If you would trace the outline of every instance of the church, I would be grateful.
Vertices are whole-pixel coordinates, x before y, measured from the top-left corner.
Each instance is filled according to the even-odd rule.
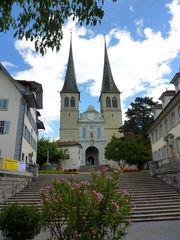
[[[64,162],[63,169],[77,169],[81,166],[92,165],[104,165],[108,164],[108,160],[105,159],[104,153],[106,145],[111,141],[112,136],[120,137],[121,135],[118,131],[119,127],[122,126],[122,116],[120,96],[120,92],[114,81],[108,56],[106,42],[104,44],[104,65],[101,90],[99,98],[100,112],[96,111],[94,107],[90,105],[84,113],[80,113],[79,109],[80,101],[80,93],[77,84],[75,70],[75,66],[73,58],[72,40],[71,40],[67,67],[64,84],[60,93],[61,102],[60,105],[60,139],[58,142],[59,146],[65,151],[67,158]]]

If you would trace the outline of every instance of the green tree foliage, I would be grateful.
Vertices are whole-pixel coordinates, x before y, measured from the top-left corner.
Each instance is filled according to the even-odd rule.
[[[155,104],[152,100],[152,98],[146,97],[137,97],[135,100],[135,102],[132,102],[126,113],[127,120],[125,121],[123,126],[121,127],[120,128],[120,132],[122,132],[125,134],[123,135],[133,134],[138,135],[142,135],[145,141],[148,141],[148,136],[147,132],[150,126],[152,125],[153,121],[152,108]]]
[[[120,138],[113,137],[110,143],[106,146],[105,151],[105,156],[108,160],[112,160],[118,163],[118,165],[122,168],[127,164],[131,165],[135,165],[140,169],[144,168],[144,164],[151,160],[151,154],[150,145],[144,141],[143,137],[140,135],[135,135],[131,134],[124,137]]]
[[[126,163],[126,155],[127,147],[125,146],[125,142],[121,139],[117,138],[113,136],[111,140],[112,141],[108,143],[105,149],[105,157],[106,159],[115,161],[121,169],[123,169]]]
[[[86,1],[82,0],[17,0],[0,0],[0,32],[7,32],[10,28],[14,30],[14,37],[17,37],[19,39],[23,39],[24,37],[28,40],[35,41],[35,47],[36,51],[40,51],[41,55],[45,53],[48,47],[57,51],[60,49],[61,41],[63,37],[63,25],[67,20],[70,16],[74,20],[78,21],[81,26],[84,22],[87,25],[95,25],[99,22],[100,23],[104,15],[103,7],[104,3],[104,0],[90,0]],[[113,0],[111,1],[115,2],[118,0]],[[14,14],[14,9],[17,11]]]
[[[49,139],[42,137],[38,140],[37,157],[37,163],[41,166],[45,163],[47,162],[47,154],[49,157],[49,162],[52,163],[56,162],[56,163],[61,159],[63,158],[63,150],[59,148],[56,142],[51,142]]]

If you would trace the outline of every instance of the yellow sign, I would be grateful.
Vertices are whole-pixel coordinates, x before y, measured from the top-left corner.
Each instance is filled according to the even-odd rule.
[[[18,171],[18,160],[7,159],[3,159],[2,168],[2,170],[11,170]]]

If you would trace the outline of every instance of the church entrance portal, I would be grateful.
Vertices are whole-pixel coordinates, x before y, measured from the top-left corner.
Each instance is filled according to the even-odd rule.
[[[87,147],[86,154],[86,165],[98,165],[99,163],[99,152],[97,148],[95,147],[89,147],[88,149]]]

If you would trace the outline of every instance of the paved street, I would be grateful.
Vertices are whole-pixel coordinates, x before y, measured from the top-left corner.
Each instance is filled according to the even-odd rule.
[[[159,222],[149,222],[139,223],[135,223],[130,226],[128,234],[124,239],[125,240],[180,240],[180,221],[165,221],[161,222],[157,221]],[[48,235],[48,233],[46,232],[42,232],[42,233],[35,237],[34,240],[46,240]],[[1,233],[0,235],[0,240],[3,240]]]
[[[135,223],[130,226],[128,234],[124,239],[125,240],[180,240],[180,221],[161,221],[163,222],[158,221],[156,222],[149,222],[139,223]],[[41,233],[41,234],[37,236],[34,240],[46,240],[47,238],[47,233]]]

